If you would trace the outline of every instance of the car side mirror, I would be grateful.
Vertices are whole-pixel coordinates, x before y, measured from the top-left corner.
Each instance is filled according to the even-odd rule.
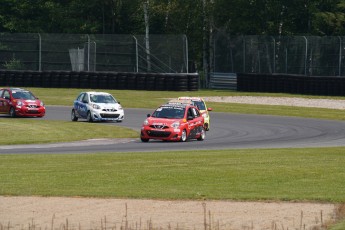
[[[5,95],[4,99],[9,100],[10,100],[10,97],[6,96]]]
[[[208,108],[207,111],[212,111],[212,108]]]
[[[82,102],[84,103],[88,103],[88,101],[83,99]]]
[[[147,117],[150,117],[152,115],[148,114],[147,113]]]

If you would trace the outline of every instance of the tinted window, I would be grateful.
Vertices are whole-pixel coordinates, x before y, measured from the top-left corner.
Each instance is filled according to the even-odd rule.
[[[0,97],[2,97],[3,91],[4,90],[0,90]]]
[[[8,90],[5,90],[3,95],[3,99],[4,98],[10,99],[10,94]]]
[[[113,103],[111,104],[117,103],[115,99],[110,95],[96,94],[91,94],[90,97],[91,102],[98,103]]]
[[[86,93],[85,93],[82,98],[83,103],[85,101],[87,104],[89,102],[88,98],[88,94]]]
[[[195,108],[192,108],[192,111],[194,115],[194,117],[199,117],[200,115],[199,111]]]
[[[77,98],[76,100],[78,101],[82,101],[82,99],[84,95],[84,93],[81,93]]]
[[[184,107],[180,107],[168,106],[166,107],[161,107],[156,110],[152,115],[152,117],[163,118],[180,119],[184,117],[185,109]]]
[[[199,110],[206,110],[206,109],[205,105],[203,101],[193,101],[196,106],[196,108],[197,106]]]
[[[13,89],[12,94],[13,98],[18,99],[33,100],[35,100],[36,99],[32,93],[28,91],[14,91]]]

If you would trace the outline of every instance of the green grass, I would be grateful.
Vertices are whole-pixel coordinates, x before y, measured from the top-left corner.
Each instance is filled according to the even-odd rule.
[[[137,132],[131,129],[122,127],[105,125],[103,124],[83,122],[59,121],[54,121],[25,118],[11,118],[6,119],[0,119],[0,124],[1,130],[6,130],[6,132],[0,132],[0,145],[23,144],[42,143],[63,142],[99,138],[137,138],[139,135],[139,131]]]
[[[112,94],[120,101],[124,108],[147,108],[154,109],[161,104],[166,102],[169,98],[175,98],[181,96],[199,96],[203,97],[212,96],[263,96],[286,97],[319,98],[334,99],[345,99],[344,97],[316,96],[269,93],[237,92],[238,91],[220,90],[204,90],[187,92],[165,91],[152,91],[120,90],[103,90]],[[325,119],[345,120],[344,111],[333,109],[310,108],[287,106],[254,105],[230,103],[210,103],[207,105],[212,108],[216,112],[226,112],[239,113],[287,116],[294,116]],[[74,100],[80,92],[92,90],[90,89],[75,89],[45,88],[28,88],[37,96],[41,99],[48,105],[57,105],[72,106]]]
[[[72,196],[99,197],[148,198],[159,199],[220,199],[243,200],[273,200],[298,201],[345,202],[344,192],[345,188],[345,148],[309,148],[307,149],[264,149],[242,150],[196,151],[146,153],[113,153],[77,154],[1,155],[0,166],[0,195],[9,195]]]
[[[18,195],[112,197],[168,199],[207,199],[305,201],[344,203],[345,179],[345,147],[333,148],[232,150],[190,152],[126,153],[64,154],[0,155],[0,195]],[[34,119],[0,119],[2,130],[6,129],[11,133],[0,132],[0,145],[9,144],[42,143],[79,140],[93,138],[138,137],[137,132],[116,126],[105,126],[101,124],[81,122],[41,121]],[[103,90],[113,94],[120,101],[124,108],[146,108],[153,109],[170,99],[182,96],[260,96],[345,99],[344,97],[334,97],[282,94],[241,92],[222,90],[203,90],[192,92],[115,90]],[[216,112],[224,112],[303,117],[340,120],[345,120],[344,110],[284,106],[252,105],[229,103],[207,103]],[[48,105],[57,105],[72,106],[73,101],[79,93],[91,89],[72,89],[28,88]],[[332,229],[344,229],[345,223],[341,222]]]

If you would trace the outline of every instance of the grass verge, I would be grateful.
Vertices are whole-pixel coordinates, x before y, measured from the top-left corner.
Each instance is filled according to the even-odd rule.
[[[112,90],[105,90],[113,95],[120,101],[124,108],[147,108],[154,109],[161,104],[166,102],[168,98],[176,98],[180,96],[199,96],[203,97],[216,96],[257,96],[292,97],[334,99],[344,99],[344,97],[297,95],[277,93],[265,93],[243,92],[224,90],[204,90],[187,92],[165,91],[151,91],[119,90]],[[215,112],[227,112],[252,114],[294,116],[325,119],[341,120],[345,120],[344,110],[329,109],[286,106],[254,105],[231,103],[217,103],[211,102],[207,105],[215,110]],[[72,106],[74,100],[80,92],[93,90],[91,89],[80,89],[42,88],[29,88],[33,93],[39,97],[48,105],[57,105]]]
[[[345,202],[344,192],[345,188],[345,161],[344,148],[310,148],[306,149],[269,149],[202,151],[194,152],[124,153],[67,154],[61,155],[42,154],[36,155],[0,155],[0,195],[19,195],[107,197],[170,199],[219,199],[242,200],[274,200],[297,201]]]
[[[94,123],[82,122],[58,121],[54,121],[25,118],[4,118],[0,120],[0,125],[2,130],[6,130],[6,132],[0,132],[0,145],[25,144],[42,143],[46,143],[74,141],[98,138],[138,138],[139,133],[131,129],[127,128]]]

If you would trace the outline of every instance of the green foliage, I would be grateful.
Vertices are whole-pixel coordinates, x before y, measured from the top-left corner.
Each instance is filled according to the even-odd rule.
[[[215,1],[209,0],[192,0],[188,1],[182,0],[149,0],[150,34],[186,34],[189,42],[190,59],[200,62],[210,38],[208,34],[214,31],[225,31],[233,35],[239,34],[250,35],[261,35],[265,34],[272,35],[340,35],[344,34],[345,16],[344,12],[345,0],[326,1],[322,0],[307,1],[293,0],[253,0],[249,1],[237,0],[219,0]],[[143,34],[145,31],[143,5],[143,1],[139,0],[126,1],[122,0],[103,0],[99,1],[85,0],[60,1],[54,0],[23,1],[17,0],[2,0],[0,11],[0,30],[6,32],[35,33],[39,32],[44,33],[102,34]]]
[[[8,70],[23,70],[24,68],[24,67],[20,60],[19,60],[14,57],[8,62],[5,62],[5,64],[3,64],[3,67]]]

